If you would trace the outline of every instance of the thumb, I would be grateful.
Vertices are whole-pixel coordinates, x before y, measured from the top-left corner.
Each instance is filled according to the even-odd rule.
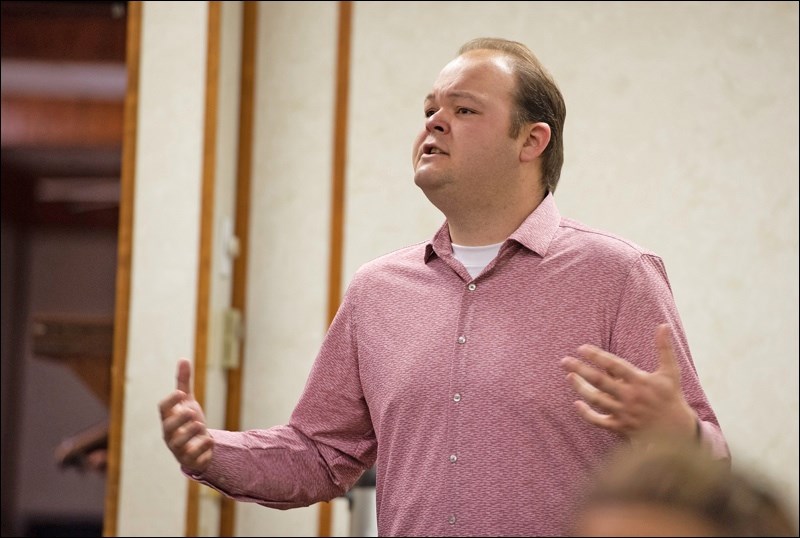
[[[672,343],[672,336],[670,324],[664,323],[658,326],[656,330],[656,344],[659,354],[660,370],[664,372],[676,381],[680,381],[680,369],[676,359]]]
[[[181,391],[190,396],[192,395],[191,384],[191,363],[187,358],[182,358],[178,361],[176,377],[176,388]]]

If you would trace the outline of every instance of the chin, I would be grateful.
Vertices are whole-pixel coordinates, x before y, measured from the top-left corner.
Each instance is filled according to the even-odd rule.
[[[426,194],[440,190],[442,186],[441,182],[437,181],[433,178],[429,176],[425,176],[415,175],[414,180],[415,185],[425,192]]]
[[[414,183],[421,188],[434,188],[442,186],[446,183],[447,178],[442,174],[430,169],[426,169],[426,167],[423,167],[416,170],[414,176]]]
[[[443,206],[450,197],[447,193],[446,183],[442,181],[442,178],[429,175],[424,175],[416,174],[414,180],[416,186],[420,188],[426,197],[434,206],[443,211]]]
[[[415,171],[414,176],[414,182],[418,187],[422,188],[424,184],[428,183],[430,180],[424,172]]]

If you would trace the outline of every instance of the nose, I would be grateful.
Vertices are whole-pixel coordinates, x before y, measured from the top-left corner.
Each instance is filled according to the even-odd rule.
[[[443,133],[449,132],[449,125],[444,117],[443,111],[444,110],[440,109],[434,113],[426,118],[426,130],[429,132],[437,131]]]

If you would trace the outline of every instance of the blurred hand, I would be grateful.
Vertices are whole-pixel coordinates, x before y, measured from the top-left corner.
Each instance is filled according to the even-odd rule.
[[[186,359],[180,359],[177,366],[176,385],[176,390],[163,400],[159,404],[164,440],[175,457],[183,467],[195,473],[202,473],[208,466],[211,459],[214,441],[208,432],[204,415],[202,408],[194,398],[190,389],[191,371],[191,362]]]
[[[606,429],[623,434],[633,441],[655,433],[662,434],[679,434],[687,437],[695,435],[697,416],[685,400],[681,389],[680,369],[675,357],[671,342],[671,332],[668,324],[660,324],[656,331],[656,345],[659,351],[660,363],[659,368],[651,373],[642,370],[620,357],[589,344],[579,347],[578,351],[584,361],[571,357],[564,357],[561,362],[563,367],[568,371],[567,379],[575,390],[583,399],[574,402],[578,412],[587,422]]]

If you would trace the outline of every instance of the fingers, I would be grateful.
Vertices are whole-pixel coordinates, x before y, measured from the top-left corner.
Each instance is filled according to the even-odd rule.
[[[694,413],[685,402],[680,387],[680,368],[672,343],[672,332],[669,324],[660,324],[655,331],[656,350],[659,357],[659,367],[652,373],[639,368],[625,359],[589,344],[578,347],[581,359],[569,356],[562,358],[561,363],[567,372],[567,380],[582,399],[574,403],[578,411],[587,422],[631,437],[642,431],[658,427],[669,428],[673,431],[689,431],[694,425]]]
[[[162,424],[163,437],[168,447],[180,464],[194,472],[202,472],[210,463],[214,442],[206,426],[203,410],[192,396],[191,383],[191,363],[188,359],[182,358],[177,362],[176,377],[176,390],[159,403],[159,408]]]
[[[635,377],[641,371],[627,361],[611,353],[605,351],[593,345],[585,344],[578,348],[578,351],[583,358],[588,361],[607,371],[612,377],[620,379],[629,380]]]
[[[214,441],[211,436],[206,435],[205,437],[195,437],[191,443],[187,444],[185,454],[181,463],[186,467],[198,473],[202,472],[207,468],[210,463],[213,451]]]
[[[195,472],[202,472],[207,466],[210,461],[214,444],[214,440],[206,431],[202,425],[196,422],[191,422],[177,432],[176,435],[167,442],[168,446],[181,465]]]
[[[672,338],[670,325],[665,323],[659,325],[656,330],[656,345],[659,353],[660,369],[669,375],[672,379],[680,381],[680,368],[677,362],[672,344]]]
[[[618,364],[616,368],[612,367],[616,372],[616,374],[593,366],[573,357],[564,357],[561,362],[563,367],[569,372],[574,372],[593,386],[613,396],[618,397],[621,387],[627,380],[631,380],[636,376],[636,372],[629,369],[623,370],[624,366],[620,368]],[[590,354],[594,352],[593,350],[587,350]],[[602,352],[606,355],[613,355]]]
[[[581,376],[573,372],[567,374],[567,378],[575,391],[589,404],[598,409],[611,413],[616,413],[621,411],[623,406],[621,402],[613,396],[609,390],[601,390]]]
[[[177,365],[176,382],[176,386],[177,390],[181,391],[188,395],[192,393],[190,384],[191,378],[191,363],[188,359],[180,358]]]
[[[159,410],[162,421],[166,420],[169,416],[173,414],[173,409],[186,398],[186,394],[180,391],[175,391],[159,403]]]
[[[192,409],[182,404],[179,399],[173,406],[168,405],[174,399],[171,397],[164,400],[161,406],[162,427],[165,440],[169,442],[171,438],[175,436],[179,428],[192,421],[196,421],[196,415]],[[182,393],[176,392],[175,395],[179,395]]]
[[[179,391],[175,391],[172,395],[164,400],[161,404],[163,438],[171,452],[181,464],[195,472],[202,472],[210,461],[214,442],[207,429],[201,412],[192,407],[193,401],[185,404],[185,395]]]
[[[591,424],[608,430],[621,432],[621,429],[612,415],[598,413],[583,401],[575,401],[574,405],[579,415],[587,422]]]
[[[165,427],[165,440],[170,448],[176,455],[180,453],[190,453],[192,446],[202,441],[203,436],[206,434],[206,430],[202,423],[193,420],[189,420],[181,423],[172,429],[167,436]]]

